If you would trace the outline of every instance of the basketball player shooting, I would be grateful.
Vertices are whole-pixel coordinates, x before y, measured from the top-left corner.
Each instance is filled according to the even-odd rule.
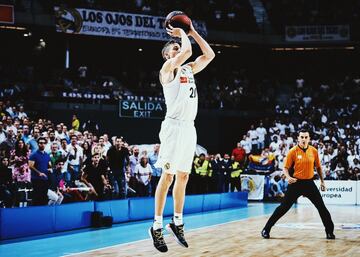
[[[163,236],[163,212],[168,191],[175,174],[176,178],[173,190],[174,210],[174,215],[172,221],[166,227],[169,233],[173,235],[177,243],[184,247],[188,247],[184,234],[183,211],[185,191],[191,169],[191,166],[196,148],[197,137],[194,122],[198,108],[198,98],[197,91],[194,79],[194,75],[202,70],[212,61],[215,56],[214,52],[207,42],[200,36],[194,28],[191,21],[184,15],[188,19],[189,25],[189,30],[188,34],[182,29],[169,24],[166,29],[168,34],[174,38],[180,38],[181,44],[173,40],[166,43],[162,50],[162,55],[165,61],[160,71],[159,77],[162,85],[167,109],[166,115],[161,127],[159,135],[161,144],[160,149],[159,156],[156,166],[162,168],[163,172],[156,190],[155,197],[155,217],[153,225],[149,230],[149,234],[153,241],[154,247],[161,252],[166,252],[168,249]],[[184,64],[192,55],[192,47],[188,36],[191,36],[200,47],[202,54],[195,61]]]

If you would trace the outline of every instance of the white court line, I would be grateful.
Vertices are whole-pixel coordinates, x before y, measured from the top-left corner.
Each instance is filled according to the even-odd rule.
[[[75,256],[73,255],[88,253],[106,249],[110,249],[115,247],[124,246],[128,245],[145,241],[150,241],[150,238],[146,238],[148,239],[144,239],[130,242],[126,243],[119,244],[111,246],[104,247],[91,250],[84,251],[76,253],[72,253],[67,255],[63,255],[60,257],[64,257]],[[216,224],[208,226],[206,226],[194,229],[186,230],[187,231],[195,231],[199,230],[204,229],[215,227],[223,225],[237,222],[242,221],[248,219],[255,218],[259,218],[270,215],[271,213],[267,214],[249,217],[242,219],[232,221],[221,223]],[[167,234],[163,236],[167,238],[171,236],[168,234]]]

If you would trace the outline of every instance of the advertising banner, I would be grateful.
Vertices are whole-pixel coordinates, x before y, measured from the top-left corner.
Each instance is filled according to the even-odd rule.
[[[241,177],[241,191],[247,191],[248,193],[248,199],[251,200],[262,200],[264,195],[264,186],[265,176],[261,175],[251,175],[243,174],[239,177]]]
[[[54,7],[56,27],[56,31],[73,34],[78,34],[99,36],[116,37],[136,39],[157,40],[166,41],[170,38],[165,29],[164,26],[165,17],[119,12],[77,8]],[[205,23],[201,21],[196,21],[192,20],[195,29],[203,36],[207,36],[207,32]]]
[[[327,180],[326,182],[325,180],[326,192],[320,191],[320,193],[326,205],[327,204],[356,204],[357,190],[359,191],[357,187],[357,181],[345,181]],[[298,200],[298,203],[312,203],[306,198],[301,196]],[[315,181],[316,186],[320,189],[320,180]]]
[[[350,30],[349,25],[318,25],[316,26],[286,26],[285,33],[286,41],[291,42],[303,42],[324,41],[322,42],[331,41],[346,41],[350,40]]]

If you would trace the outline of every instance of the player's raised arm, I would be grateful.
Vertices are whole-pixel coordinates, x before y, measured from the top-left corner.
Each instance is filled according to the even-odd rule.
[[[199,72],[205,68],[214,58],[215,54],[213,50],[210,46],[198,33],[194,28],[192,23],[191,22],[190,27],[189,36],[192,36],[199,46],[203,54],[197,58],[194,62],[189,63],[192,67],[193,73],[195,74]]]
[[[172,37],[176,37],[181,38],[181,48],[178,44],[170,44],[169,47],[171,49],[166,49],[164,56],[167,60],[164,64],[161,70],[161,72],[171,72],[182,65],[192,54],[192,48],[191,43],[187,35],[182,28],[175,28],[170,25],[166,29],[168,34]],[[180,47],[180,49],[177,49],[177,47]]]

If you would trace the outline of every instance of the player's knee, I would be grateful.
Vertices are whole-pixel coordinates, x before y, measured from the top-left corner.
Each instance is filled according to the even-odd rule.
[[[174,181],[173,180],[174,175],[172,174],[164,173],[163,176],[164,176],[163,179],[165,180],[163,180],[165,184],[170,185],[172,185],[170,184]]]
[[[187,173],[182,172],[178,172],[176,178],[177,179],[179,183],[186,184],[189,178],[189,174]]]

